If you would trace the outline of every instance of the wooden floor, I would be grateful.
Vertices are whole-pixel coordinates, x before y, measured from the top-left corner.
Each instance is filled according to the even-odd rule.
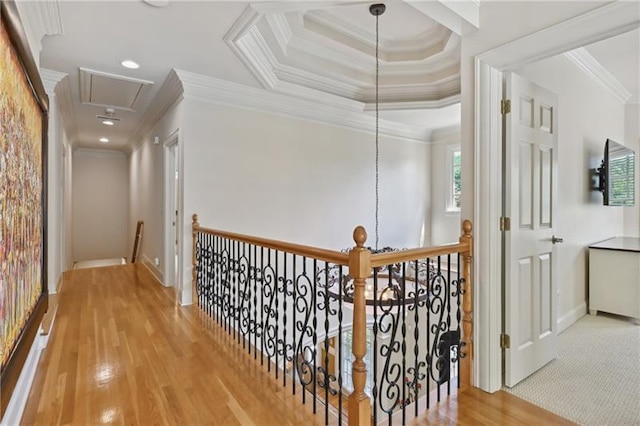
[[[21,424],[69,424],[88,425],[108,423],[140,425],[163,424],[188,425],[194,424],[229,425],[306,425],[323,423],[323,416],[313,416],[310,404],[302,405],[298,396],[292,396],[290,388],[285,390],[239,346],[195,307],[180,307],[175,304],[172,289],[162,288],[142,264],[67,271],[58,299],[58,309],[47,347],[43,353]],[[504,392],[489,394],[472,388],[440,403],[414,424],[466,424],[470,425],[519,424],[572,424]]]

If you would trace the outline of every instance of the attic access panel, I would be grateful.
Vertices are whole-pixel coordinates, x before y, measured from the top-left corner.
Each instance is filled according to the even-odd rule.
[[[101,72],[84,68],[80,68],[80,99],[83,104],[105,107],[112,107],[118,109],[135,112],[139,107],[145,95],[151,88],[154,82]]]

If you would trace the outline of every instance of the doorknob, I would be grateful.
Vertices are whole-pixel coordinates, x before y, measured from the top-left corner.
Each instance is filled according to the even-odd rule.
[[[553,235],[551,239],[552,243],[554,244],[559,243],[563,243],[563,238],[559,238],[554,235]]]

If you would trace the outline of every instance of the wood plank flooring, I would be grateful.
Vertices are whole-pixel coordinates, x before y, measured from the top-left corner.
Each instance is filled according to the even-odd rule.
[[[43,353],[21,424],[69,424],[88,425],[109,423],[140,425],[162,424],[179,425],[203,424],[218,425],[307,425],[324,423],[324,416],[311,414],[311,404],[302,405],[299,395],[292,397],[290,388],[285,389],[239,345],[194,306],[182,307],[175,304],[173,290],[162,287],[143,265],[129,265],[67,271],[58,296],[58,310],[47,346]],[[471,389],[438,404],[413,424],[572,424],[502,391],[491,395],[476,389]]]

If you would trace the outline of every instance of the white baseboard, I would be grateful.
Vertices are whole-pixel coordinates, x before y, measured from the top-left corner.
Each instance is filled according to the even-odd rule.
[[[152,260],[147,257],[145,253],[142,256],[142,262],[145,267],[150,271],[159,282],[160,284],[164,286],[163,273],[158,267],[156,267]]]
[[[587,313],[587,305],[585,301],[570,311],[561,317],[558,318],[557,323],[558,334],[560,333],[576,322],[581,318]]]
[[[60,287],[62,280],[63,274],[61,273],[57,281],[55,286],[49,286],[48,290],[49,292],[49,294],[57,294],[58,290]]]
[[[42,350],[46,342],[42,342],[43,336],[38,332],[35,338],[23,367],[4,415],[0,422],[0,426],[18,425],[20,423],[37,369]]]

